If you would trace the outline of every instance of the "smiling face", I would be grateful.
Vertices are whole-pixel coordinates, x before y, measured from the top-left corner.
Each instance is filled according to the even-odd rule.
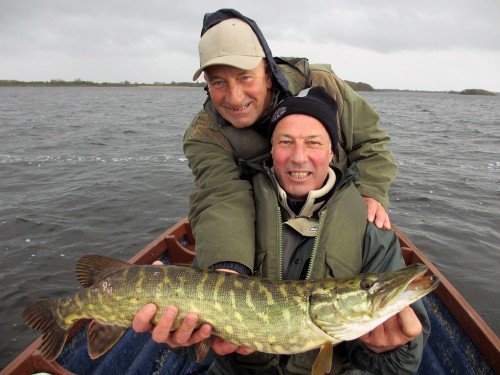
[[[323,124],[315,118],[301,114],[294,114],[285,117],[277,124],[272,137],[272,149],[273,165],[276,176],[283,189],[290,195],[296,197],[305,197],[310,191],[320,189],[328,176],[329,164],[333,159],[334,154],[331,148],[330,138]]]
[[[251,126],[261,117],[265,110],[270,104],[272,96],[271,90],[272,86],[272,80],[270,76],[266,71],[266,65],[263,59],[257,67],[251,70],[244,70],[230,66],[218,65],[208,67],[205,72],[205,79],[208,84],[209,93],[216,110],[228,121],[234,126],[238,128],[243,128]]]

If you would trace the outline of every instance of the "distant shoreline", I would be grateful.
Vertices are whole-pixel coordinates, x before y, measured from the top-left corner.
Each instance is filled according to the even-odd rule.
[[[96,82],[79,80],[79,79],[72,81],[56,80],[54,79],[49,81],[29,81],[7,80],[0,80],[0,86],[29,86],[34,87],[38,86],[43,87],[188,87],[203,88],[206,83],[190,82],[176,82],[166,83],[162,82],[146,83],[137,83],[139,82],[132,83],[128,81],[118,82],[101,82],[103,83]]]
[[[367,92],[404,92],[427,93],[444,93],[466,95],[484,95],[493,96],[497,94],[486,90],[480,89],[466,89],[462,91],[451,91],[453,90],[445,91],[417,90],[401,89],[375,89],[370,85],[363,82],[359,82],[345,81],[352,89],[356,91]]]
[[[128,81],[118,82],[100,82],[85,81],[78,79],[71,81],[66,81],[57,79],[53,79],[49,81],[29,81],[7,80],[0,80],[0,87],[143,87],[196,88],[204,88],[206,84],[197,82],[173,82],[167,83],[163,82],[145,83],[132,83]],[[427,93],[443,93],[467,95],[483,95],[494,96],[496,93],[481,89],[467,89],[460,91],[443,91],[421,90],[399,89],[377,89],[366,83],[360,82],[345,81],[353,90],[363,92],[404,92]]]

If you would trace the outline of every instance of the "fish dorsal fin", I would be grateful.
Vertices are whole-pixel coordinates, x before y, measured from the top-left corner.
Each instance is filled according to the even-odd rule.
[[[76,266],[76,270],[77,278],[83,287],[89,287],[105,277],[117,271],[132,266],[128,263],[117,259],[92,254],[94,255],[85,255],[79,260]]]
[[[200,363],[204,360],[208,353],[211,347],[211,345],[214,341],[215,337],[216,336],[212,335],[211,336],[204,340],[196,344],[195,343],[196,355],[196,362]]]
[[[331,370],[332,366],[333,354],[333,349],[334,345],[328,341],[321,345],[320,350],[313,364],[311,375],[320,375],[329,374]]]
[[[94,319],[89,325],[87,335],[89,356],[93,359],[96,359],[108,351],[121,337],[128,327],[126,327],[102,323]]]

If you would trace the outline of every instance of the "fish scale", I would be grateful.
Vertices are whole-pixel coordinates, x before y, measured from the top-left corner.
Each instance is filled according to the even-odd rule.
[[[161,274],[156,266],[137,268],[137,272],[129,272],[129,280],[116,286],[118,290],[130,288],[139,277],[148,280],[153,289],[166,276],[175,287],[171,295],[167,288],[155,295],[160,298],[150,299],[144,296],[136,306],[129,311],[132,318],[143,305],[150,302],[162,307],[162,311],[171,305],[179,307],[179,315],[174,328],[178,327],[188,312],[198,313],[200,324],[207,323],[212,324],[214,334],[230,342],[240,345],[248,346],[260,351],[285,354],[294,352],[304,348],[298,348],[296,344],[289,344],[290,336],[302,344],[311,342],[308,347],[315,348],[327,339],[325,333],[317,328],[311,320],[307,311],[307,300],[310,289],[293,282],[288,283],[284,295],[282,283],[269,280],[251,279],[243,284],[241,276],[209,271],[204,272],[180,267],[161,267]],[[199,299],[200,288],[192,287],[201,285],[203,299]],[[120,278],[118,274],[113,278]]]

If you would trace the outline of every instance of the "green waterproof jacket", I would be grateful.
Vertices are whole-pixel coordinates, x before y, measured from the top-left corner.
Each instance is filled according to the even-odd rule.
[[[319,225],[312,252],[308,275],[308,279],[348,276],[361,273],[391,271],[405,267],[397,237],[394,232],[377,229],[372,223],[366,224],[366,205],[352,182],[345,178],[337,186],[333,195],[321,210],[319,217]],[[336,346],[333,358],[333,373],[339,373],[353,368],[378,374],[408,374],[416,372],[420,363],[425,343],[430,332],[430,323],[423,304],[419,301],[411,305],[423,325],[423,333],[408,343],[394,350],[379,354],[373,352],[367,348],[358,340],[343,343]],[[256,275],[277,279],[281,278],[282,230],[281,210],[271,179],[263,173],[258,173],[253,180],[255,194],[257,217],[257,236]],[[233,355],[228,358],[218,358],[210,373],[273,374],[310,374],[312,365],[318,353],[318,349],[309,352],[288,356],[281,356],[259,353],[248,356]]]
[[[237,129],[228,124],[213,112],[210,100],[208,100],[204,109],[195,116],[184,137],[184,151],[195,178],[195,191],[190,197],[190,208],[189,217],[197,243],[197,262],[200,267],[207,267],[220,262],[236,261],[254,270],[255,238],[255,211],[251,182],[245,176],[245,170],[238,161],[261,152],[263,148],[271,149],[268,140],[259,140],[260,135],[252,132],[251,128]],[[356,187],[361,194],[375,199],[380,202],[387,208],[388,202],[387,193],[390,185],[395,178],[397,171],[392,154],[387,147],[389,139],[388,134],[379,128],[379,117],[369,104],[333,73],[328,65],[308,65],[307,59],[297,59],[295,64],[288,63],[283,59],[279,65],[289,83],[288,89],[291,94],[295,94],[308,85],[308,76],[312,81],[312,85],[323,85],[337,102],[340,128],[340,150],[336,163],[342,171],[353,162],[357,164],[360,174]]]

